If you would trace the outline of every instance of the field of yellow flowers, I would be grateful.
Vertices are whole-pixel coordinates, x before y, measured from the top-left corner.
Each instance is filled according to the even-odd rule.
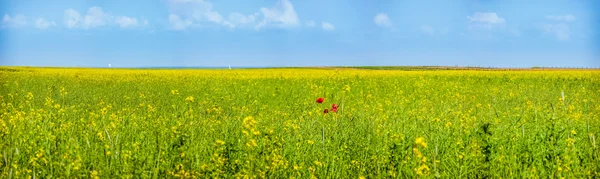
[[[412,71],[353,69],[255,69],[214,70],[33,68],[2,67],[0,73],[0,178],[296,178],[499,178],[600,178],[600,71],[569,70],[537,71],[486,71],[464,70]]]

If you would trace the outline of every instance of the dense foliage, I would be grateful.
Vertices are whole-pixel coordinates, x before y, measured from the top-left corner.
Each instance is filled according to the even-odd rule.
[[[160,178],[171,177],[194,178],[293,178],[411,178],[415,177],[470,178],[496,177],[525,178],[538,177],[599,178],[600,172],[600,71],[486,71],[464,70],[414,71],[337,69],[161,70],[113,69],[8,68],[0,68],[0,178],[49,177],[74,178]],[[314,101],[318,98],[323,98],[322,104]]]

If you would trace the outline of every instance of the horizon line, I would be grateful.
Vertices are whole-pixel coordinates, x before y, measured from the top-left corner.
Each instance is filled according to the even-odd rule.
[[[596,67],[587,66],[583,67],[554,66],[546,66],[514,67],[486,66],[466,66],[456,65],[452,66],[446,65],[438,65],[440,66],[432,65],[352,65],[344,66],[336,65],[292,66],[223,66],[115,66],[106,67],[98,66],[38,66],[16,65],[0,65],[0,67],[11,67],[34,68],[86,68],[109,69],[113,68],[116,69],[235,69],[249,69],[272,68],[371,68],[384,67],[401,68],[418,68],[433,69],[437,68],[456,69],[525,69],[600,69],[600,66]]]

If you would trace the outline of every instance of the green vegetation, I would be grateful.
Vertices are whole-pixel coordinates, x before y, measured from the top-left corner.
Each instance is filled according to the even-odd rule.
[[[487,178],[596,178],[600,176],[600,71],[485,71],[463,70],[409,71],[342,69],[157,70],[27,68],[4,68],[0,73],[0,178],[213,178],[416,178]],[[336,113],[332,111],[332,104],[340,105]],[[314,101],[320,97],[324,98],[323,104]]]

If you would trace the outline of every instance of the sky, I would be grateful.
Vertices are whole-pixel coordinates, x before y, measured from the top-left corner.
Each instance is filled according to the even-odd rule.
[[[218,0],[66,0],[57,1],[37,0],[1,0],[0,5],[0,66],[55,66],[78,67],[142,67],[253,67],[322,66],[421,66],[538,67],[600,67],[600,1],[584,0],[398,0],[252,0],[248,1]]]

